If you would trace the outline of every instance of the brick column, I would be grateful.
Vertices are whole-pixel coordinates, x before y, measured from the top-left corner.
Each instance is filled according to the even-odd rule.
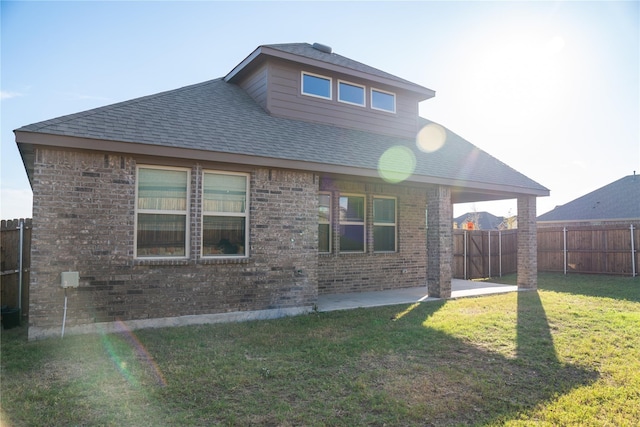
[[[517,255],[517,284],[519,289],[537,289],[537,235],[536,212],[536,200],[535,196],[522,196],[517,199],[517,213],[518,227],[517,242],[518,246]]]
[[[428,294],[432,297],[449,298],[451,294],[451,288],[453,253],[453,237],[452,224],[453,212],[450,187],[437,186],[427,190],[427,278]]]

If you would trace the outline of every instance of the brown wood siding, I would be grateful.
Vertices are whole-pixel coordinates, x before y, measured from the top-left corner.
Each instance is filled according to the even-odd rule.
[[[239,83],[239,86],[247,92],[263,109],[267,110],[267,87],[268,75],[266,66],[263,66],[259,68],[253,73]]]
[[[267,82],[269,95],[267,109],[272,115],[306,121],[331,124],[337,126],[409,138],[415,137],[417,130],[418,104],[417,97],[408,92],[375,84],[346,75],[331,73],[324,70],[310,67],[301,68],[301,66],[283,61],[274,61],[268,64],[269,69]],[[327,100],[301,94],[300,89],[301,85],[300,80],[302,71],[313,73],[332,78],[332,100]],[[366,93],[366,106],[364,107],[342,103],[337,100],[338,91],[337,86],[339,80],[364,85]],[[370,93],[371,87],[395,93],[396,97],[396,113],[390,113],[370,109]]]

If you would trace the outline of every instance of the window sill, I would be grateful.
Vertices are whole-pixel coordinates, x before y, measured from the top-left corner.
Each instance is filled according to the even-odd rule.
[[[139,258],[134,260],[134,265],[138,266],[164,266],[189,265],[192,261],[189,259],[182,258],[176,259],[170,259],[166,258],[158,259],[151,259]]]
[[[198,259],[198,264],[205,265],[231,264],[247,264],[249,261],[249,257],[236,257],[234,258],[230,257],[225,258],[202,258]]]

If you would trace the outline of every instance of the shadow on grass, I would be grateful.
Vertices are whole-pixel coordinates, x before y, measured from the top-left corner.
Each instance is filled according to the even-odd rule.
[[[422,331],[423,349],[420,345],[408,346],[397,345],[394,350],[404,353],[405,359],[400,369],[394,369],[392,374],[384,378],[386,390],[404,403],[410,423],[423,423],[427,425],[471,425],[491,423],[499,424],[521,417],[538,405],[553,400],[575,388],[594,383],[598,378],[597,371],[559,362],[545,311],[537,291],[517,292],[517,305],[516,346],[514,357],[497,352],[483,346],[428,327]],[[419,319],[427,319],[420,323],[427,326],[430,320],[447,302],[423,304],[405,315],[406,321],[412,323]],[[366,369],[381,372],[370,361]],[[389,364],[384,360],[377,362],[384,366]]]

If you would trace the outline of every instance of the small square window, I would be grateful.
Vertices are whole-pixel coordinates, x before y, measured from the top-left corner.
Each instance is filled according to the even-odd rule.
[[[302,93],[306,95],[328,99],[332,99],[331,84],[331,78],[321,76],[302,72]]]
[[[338,100],[345,103],[363,106],[365,105],[365,87],[351,83],[340,81],[338,83]]]
[[[375,89],[371,89],[371,108],[373,109],[395,113],[396,109],[395,102],[395,94]]]

